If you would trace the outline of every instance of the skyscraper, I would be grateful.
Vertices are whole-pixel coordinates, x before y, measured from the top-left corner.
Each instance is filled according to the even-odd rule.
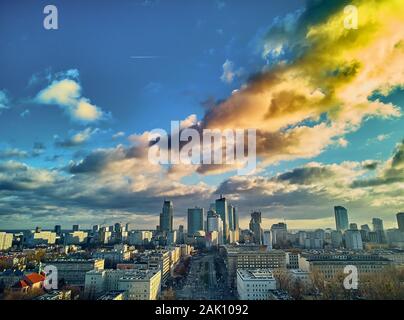
[[[226,199],[221,195],[220,194],[220,198],[216,200],[215,204],[216,210],[223,222],[223,243],[228,243],[229,241],[229,222],[228,211],[228,207]]]
[[[73,225],[72,227],[72,231],[75,232],[75,231],[79,231],[80,227],[79,225]]]
[[[341,206],[335,206],[334,209],[335,215],[336,227],[337,231],[344,231],[348,229],[348,225],[349,225],[347,209]]]
[[[165,232],[171,232],[173,229],[173,205],[172,201],[169,201],[165,200],[163,205],[162,212],[160,215],[160,231]]]
[[[385,243],[386,241],[386,239],[384,231],[383,220],[379,218],[373,218],[372,221],[373,226],[373,230],[377,235],[377,242],[380,243]]]
[[[207,214],[207,232],[209,233],[217,231],[219,239],[218,240],[219,244],[223,244],[223,223],[220,216],[213,210],[209,210]]]
[[[261,227],[262,218],[261,217],[261,212],[256,211],[251,213],[251,219],[249,225],[249,229],[252,231],[253,235],[253,239],[255,244],[262,244],[263,236],[263,231]]]
[[[188,209],[188,233],[190,236],[194,235],[197,231],[204,230],[204,219],[203,221],[204,213],[204,209],[202,208],[194,207],[196,208],[192,208]]]
[[[399,212],[401,213],[397,213],[396,218],[397,218],[398,228],[401,232],[404,232],[404,212]]]
[[[61,234],[61,226],[59,225],[55,225],[54,230],[55,233],[60,236]]]

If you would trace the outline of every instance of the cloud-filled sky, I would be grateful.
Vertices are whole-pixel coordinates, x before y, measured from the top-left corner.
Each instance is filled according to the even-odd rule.
[[[277,221],[285,220],[291,228],[334,227],[333,205],[342,205],[348,208],[351,221],[359,224],[370,223],[373,217],[382,217],[387,227],[395,227],[395,213],[404,210],[404,89],[404,11],[400,0],[369,1],[313,0],[262,1],[214,0],[163,0],[83,1],[54,1],[59,13],[59,30],[45,30],[43,25],[45,1],[29,1],[0,2],[0,229],[17,229],[60,224],[67,227],[77,223],[87,226],[98,223],[131,222],[138,228],[156,227],[163,200],[170,199],[174,201],[176,225],[185,223],[186,208],[198,205],[207,208],[222,192],[239,210],[241,227],[247,227],[250,210],[262,210],[265,229]],[[240,177],[232,166],[156,165],[148,161],[148,132],[159,127],[169,131],[171,121],[181,121],[181,128],[197,126],[201,129],[253,128],[257,130],[258,169],[250,175]],[[344,6],[352,3],[359,11],[358,29],[344,29]]]

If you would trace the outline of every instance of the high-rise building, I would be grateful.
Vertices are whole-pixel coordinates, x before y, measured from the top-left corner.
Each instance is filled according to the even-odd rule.
[[[216,210],[216,211],[220,216],[222,220],[223,224],[223,243],[228,243],[229,241],[229,224],[228,207],[227,203],[226,198],[221,195],[220,194],[220,198],[216,200],[215,204]]]
[[[263,238],[263,231],[261,227],[262,218],[261,217],[261,212],[256,211],[251,213],[251,219],[249,224],[249,228],[252,232],[253,234],[253,241],[254,243],[259,245],[262,244]]]
[[[272,239],[273,244],[276,245],[281,246],[287,242],[287,235],[288,237],[287,227],[286,223],[280,222],[276,224],[273,224],[271,227]]]
[[[55,225],[54,230],[54,231],[56,234],[56,235],[60,236],[62,232],[61,231],[61,225]]]
[[[218,233],[218,244],[223,244],[223,223],[220,216],[213,210],[209,210],[207,214],[207,233],[216,232]]]
[[[204,214],[204,209],[202,208],[194,207],[196,208],[192,208],[188,209],[188,234],[191,236],[195,234],[198,231],[204,230],[204,218],[203,220]]]
[[[349,225],[348,214],[347,209],[341,206],[335,206],[334,209],[335,215],[336,227],[337,231],[343,231],[347,230]]]
[[[384,232],[383,221],[382,219],[378,218],[373,218],[372,221],[373,226],[373,230],[377,235],[377,243],[385,243],[386,241],[386,237]]]
[[[271,231],[267,230],[263,232],[263,244],[266,245],[268,250],[272,249],[272,238]]]
[[[347,249],[354,250],[363,250],[363,244],[361,235],[360,231],[356,229],[357,230],[346,230],[344,236],[345,234],[345,245]]]
[[[114,228],[114,232],[118,233],[122,232],[122,227],[121,223],[115,223]]]
[[[235,230],[235,223],[234,218],[235,220],[235,207],[230,204],[228,204],[228,210],[227,208],[229,220],[229,230]]]
[[[160,215],[160,231],[165,232],[171,232],[173,229],[173,205],[172,201],[169,201],[165,200],[163,205],[162,212]]]
[[[404,232],[404,212],[399,212],[401,213],[397,213],[396,218],[397,218],[398,228],[401,232]]]
[[[72,227],[72,231],[75,232],[75,231],[79,231],[80,227],[79,225],[73,225]]]

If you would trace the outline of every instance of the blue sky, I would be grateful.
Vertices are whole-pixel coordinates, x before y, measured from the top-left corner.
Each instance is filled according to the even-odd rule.
[[[233,171],[203,175],[193,172],[172,177],[165,172],[151,173],[146,165],[147,174],[117,171],[108,161],[122,148],[130,148],[133,140],[129,137],[157,128],[169,129],[171,120],[182,120],[194,114],[202,121],[207,113],[205,105],[207,101],[215,102],[217,109],[223,108],[220,101],[232,101],[232,92],[249,82],[253,88],[257,80],[248,80],[254,75],[272,73],[279,66],[296,70],[302,49],[304,56],[316,56],[300,34],[307,27],[320,25],[340,9],[340,5],[333,1],[315,6],[312,1],[295,0],[281,1],[178,0],[84,1],[54,1],[59,13],[59,30],[44,30],[43,25],[45,1],[17,1],[0,3],[0,93],[0,151],[0,161],[8,167],[17,163],[27,165],[25,172],[33,172],[33,176],[22,178],[31,182],[10,187],[10,183],[24,175],[7,168],[0,177],[0,194],[5,200],[0,208],[0,213],[5,219],[0,222],[0,228],[31,227],[35,224],[52,224],[60,219],[66,224],[77,222],[88,224],[102,220],[132,220],[141,227],[155,224],[163,198],[172,196],[177,209],[178,223],[183,222],[187,206],[196,203],[207,206],[222,189],[240,209],[243,224],[248,218],[249,210],[262,209],[267,224],[285,218],[295,227],[332,226],[332,206],[342,204],[357,211],[357,220],[363,223],[372,218],[366,214],[366,206],[376,202],[370,213],[384,217],[390,226],[394,226],[394,215],[402,206],[402,201],[381,210],[380,204],[395,196],[382,194],[380,190],[366,189],[367,204],[358,199],[349,199],[334,190],[335,186],[323,185],[318,180],[308,191],[304,182],[294,191],[287,191],[293,184],[272,187],[279,174],[314,163],[325,170],[350,170],[350,179],[387,176],[389,162],[400,150],[404,121],[399,113],[404,103],[404,94],[399,81],[391,85],[395,88],[384,95],[368,98],[394,105],[394,109],[371,109],[360,115],[357,125],[344,123],[344,130],[336,132],[316,150],[290,151],[273,150],[280,160],[265,150],[258,156],[265,164],[256,177],[266,179],[265,185],[254,185],[254,189],[228,189],[240,182]],[[40,93],[64,79],[77,85],[80,94],[76,102],[86,102],[101,115],[90,121],[76,118],[69,106],[40,99]],[[322,115],[326,121],[314,116],[289,123],[278,132],[285,138],[285,128],[314,127],[317,123],[332,126],[334,121],[330,107]],[[71,168],[99,156],[101,148],[106,172],[88,172],[83,175],[77,174]],[[104,190],[89,191],[88,184],[102,185],[106,181],[117,183],[109,192],[116,197],[112,200],[98,199]],[[378,172],[359,172],[362,161],[380,161]],[[290,202],[291,192],[308,192],[300,204]],[[168,183],[164,190],[156,190],[153,184],[157,175]],[[58,189],[67,196],[51,194],[48,189]],[[226,81],[226,62],[230,69],[231,80]],[[241,118],[249,115],[242,112],[244,106],[237,106]],[[238,123],[231,116],[221,122]],[[317,69],[327,64],[322,56]],[[75,189],[83,191],[70,195],[69,189]],[[267,129],[265,122],[259,127],[263,132]],[[314,193],[320,198],[310,203]],[[327,189],[327,196],[321,192],[321,186]],[[338,101],[334,108],[348,102]],[[169,189],[177,189],[178,193],[171,194]],[[283,41],[277,48],[273,43]],[[126,205],[114,205],[117,201]]]

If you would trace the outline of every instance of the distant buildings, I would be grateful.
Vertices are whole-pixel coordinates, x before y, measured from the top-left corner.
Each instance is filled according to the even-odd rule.
[[[56,233],[51,231],[43,231],[39,229],[38,229],[34,231],[24,231],[24,237],[23,241],[25,245],[29,246],[33,246],[37,245],[44,244],[48,245],[55,244],[56,240]]]
[[[344,231],[348,229],[349,222],[348,218],[348,214],[347,209],[341,206],[336,206],[334,207],[336,226],[336,230],[339,231]]]
[[[88,238],[88,233],[84,231],[72,231],[74,232],[66,233],[64,236],[64,241],[65,245],[77,245],[86,243]]]
[[[141,231],[135,230],[137,231],[131,231],[129,234],[128,239],[128,243],[131,245],[138,245],[140,246],[145,245],[151,242],[153,235],[154,234],[150,231]]]
[[[268,300],[271,290],[276,290],[277,286],[277,283],[270,269],[261,268],[259,269],[237,269],[237,290],[238,296],[240,300]]]

